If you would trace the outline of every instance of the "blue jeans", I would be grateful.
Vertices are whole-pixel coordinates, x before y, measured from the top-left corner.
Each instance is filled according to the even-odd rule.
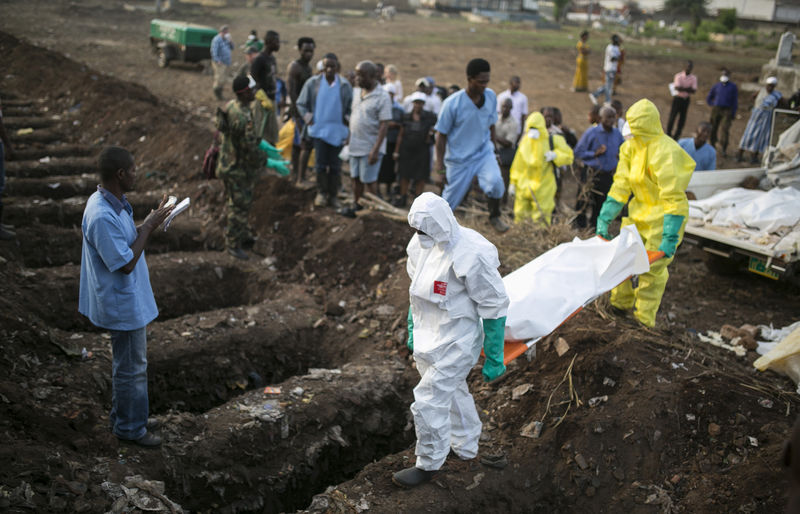
[[[605,74],[605,84],[593,92],[592,95],[596,98],[605,92],[605,102],[610,103],[613,90],[614,82],[616,71],[607,71]]]
[[[111,330],[112,356],[112,406],[110,417],[112,432],[121,439],[134,440],[141,438],[146,434],[146,426],[149,414],[147,379],[146,337],[146,327],[130,331],[121,331]]]

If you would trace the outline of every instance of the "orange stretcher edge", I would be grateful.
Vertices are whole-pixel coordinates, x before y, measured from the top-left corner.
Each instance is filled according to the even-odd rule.
[[[506,339],[504,342],[504,364],[508,364],[523,354],[534,344],[541,338],[533,340],[524,340]],[[664,251],[647,251],[649,263],[651,264],[665,256]],[[582,306],[577,309],[558,325],[558,328],[575,316],[582,310],[584,306]],[[631,278],[629,277],[624,280],[621,283]],[[587,303],[587,304],[594,300],[594,298]]]

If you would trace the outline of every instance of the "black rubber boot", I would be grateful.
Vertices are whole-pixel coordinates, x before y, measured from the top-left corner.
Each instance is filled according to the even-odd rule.
[[[404,488],[412,488],[430,481],[438,471],[428,471],[420,469],[415,466],[413,466],[396,473],[392,475],[392,481],[394,484]]]
[[[154,448],[159,447],[162,443],[162,438],[152,432],[147,431],[144,436],[138,439],[134,440],[128,440],[120,439],[120,441],[130,444],[134,444],[146,448]]]
[[[501,217],[500,206],[500,199],[495,199],[489,198],[488,203],[490,214],[489,213],[490,219],[489,218],[490,223],[494,229],[501,233],[503,233],[509,230],[509,226],[503,221]]]

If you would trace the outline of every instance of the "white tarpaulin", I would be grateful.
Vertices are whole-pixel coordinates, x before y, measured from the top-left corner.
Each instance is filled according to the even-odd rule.
[[[629,225],[622,229],[619,236],[609,242],[596,237],[584,240],[577,239],[557,246],[503,278],[510,301],[506,324],[506,339],[528,340],[542,337],[550,333],[579,308],[618,285],[632,275],[644,273],[649,270],[648,254],[634,225]]]
[[[752,190],[740,188],[734,188],[721,192],[703,200],[690,201],[690,217],[699,218],[706,222],[716,226],[727,227],[749,227],[765,232],[770,232],[785,226],[791,227],[800,222],[800,191],[791,187],[775,188],[768,191]]]

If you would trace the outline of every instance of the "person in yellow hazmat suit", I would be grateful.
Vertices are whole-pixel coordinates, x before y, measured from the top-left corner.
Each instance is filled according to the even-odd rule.
[[[628,216],[622,219],[622,226],[635,225],[648,251],[663,251],[666,256],[651,264],[650,271],[638,277],[638,286],[634,289],[631,279],[612,290],[611,302],[614,307],[624,310],[634,309],[634,315],[644,326],[653,327],[669,274],[667,270],[682,239],[688,212],[688,201],[685,192],[695,167],[695,162],[675,141],[663,132],[658,110],[650,100],[643,99],[630,106],[626,117],[632,137],[621,145],[618,164],[612,185],[598,217],[596,233],[609,240],[609,226],[622,210],[630,197]]]
[[[549,225],[555,205],[555,199],[557,187],[555,173],[557,167],[571,164],[573,160],[573,152],[561,135],[548,133],[544,116],[537,111],[529,116],[510,170],[510,181],[509,194],[515,197],[514,208],[514,219],[518,222],[526,218]]]

